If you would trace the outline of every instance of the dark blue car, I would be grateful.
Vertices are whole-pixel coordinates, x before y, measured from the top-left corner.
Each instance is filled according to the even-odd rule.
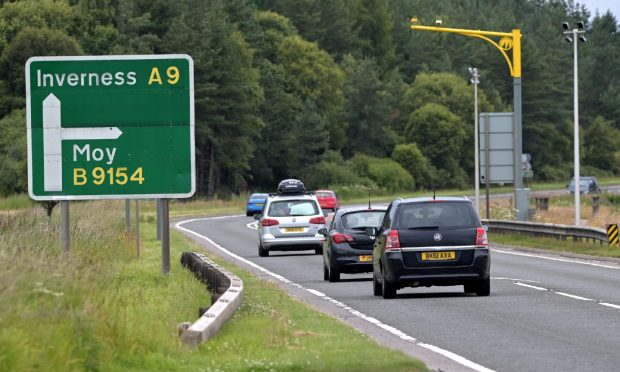
[[[263,208],[267,198],[269,194],[263,193],[253,193],[250,197],[246,205],[246,216],[253,216],[254,214],[258,214],[262,213]]]

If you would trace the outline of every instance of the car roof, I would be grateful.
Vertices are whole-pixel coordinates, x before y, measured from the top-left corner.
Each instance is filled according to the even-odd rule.
[[[254,193],[249,197],[268,197],[268,194],[266,193]]]
[[[374,206],[370,208],[366,206],[352,207],[341,208],[335,213],[340,216],[341,215],[354,212],[367,211],[380,211],[384,212],[387,210],[387,206],[386,206],[380,205],[382,206]]]
[[[316,190],[315,193],[323,192],[328,193],[332,193],[336,194],[335,193],[333,190],[319,189],[320,190]]]
[[[472,203],[468,198],[464,196],[460,197],[442,196],[437,196],[435,197],[419,197],[403,199],[397,199],[401,203],[409,204],[410,203],[416,203],[435,202],[440,201],[444,202],[448,201],[463,202],[467,202]]]
[[[297,193],[299,194],[280,194],[272,195],[270,194],[267,201],[291,200],[316,200],[316,197],[314,195]]]

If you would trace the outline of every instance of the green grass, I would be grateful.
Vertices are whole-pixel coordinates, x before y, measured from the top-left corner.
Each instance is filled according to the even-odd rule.
[[[0,211],[7,210],[25,209],[32,207],[34,203],[28,195],[22,194],[13,195],[5,198],[0,198]]]
[[[176,232],[171,232],[171,274],[161,275],[160,243],[155,240],[155,220],[147,218],[141,224],[141,258],[136,258],[134,235],[124,235],[124,203],[116,201],[71,203],[72,232],[71,253],[66,256],[59,254],[58,209],[49,226],[44,212],[39,206],[0,216],[0,360],[0,371],[50,370],[99,370],[110,371],[133,370],[353,370],[365,371],[387,369],[401,371],[426,370],[423,364],[402,354],[379,346],[364,335],[335,319],[317,312],[271,284],[227,263],[216,260],[243,279],[246,291],[244,302],[240,309],[212,340],[193,351],[179,341],[177,323],[196,320],[199,306],[209,306],[209,295],[202,284],[179,264],[180,252],[199,249],[191,240]],[[183,205],[174,205],[180,213]],[[182,213],[195,212],[194,207]]]
[[[567,252],[602,257],[607,257],[620,258],[620,246],[611,246],[606,243],[602,244],[589,242],[575,242],[571,240],[560,240],[552,238],[530,237],[525,235],[513,234],[490,234],[491,244],[496,243],[523,247],[536,248],[561,252]]]

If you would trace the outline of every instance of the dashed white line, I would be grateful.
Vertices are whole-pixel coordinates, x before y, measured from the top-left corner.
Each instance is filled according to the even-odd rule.
[[[514,282],[515,285],[521,286],[540,291],[545,291],[566,297],[578,300],[585,301],[589,301],[611,308],[620,309],[620,305],[610,304],[612,303],[601,302],[597,300],[567,293],[541,287],[527,284],[518,282]]]
[[[549,291],[548,289],[541,287],[527,284],[518,282],[513,283],[516,285],[517,285],[533,289],[541,291]]]
[[[579,296],[566,293],[562,292],[553,292],[559,295],[575,299],[585,301],[594,301],[594,300],[587,298]]]
[[[285,283],[306,291],[314,295],[338,306],[355,316],[381,328],[406,341],[413,342],[422,347],[437,353],[464,366],[479,372],[492,372],[494,371],[469,360],[461,356],[436,346],[417,341],[416,339],[393,327],[383,323],[375,318],[366,315],[350,307],[345,304],[326,295],[321,292],[301,285],[293,282],[278,274],[274,273],[263,267],[232,252],[216,243],[212,240],[205,236],[183,227],[181,225],[192,222],[212,219],[214,218],[201,218],[177,222],[175,226],[178,229],[203,239],[224,253],[250,266],[255,268],[261,272]],[[240,217],[238,216],[228,216],[224,217],[216,217],[220,219],[225,218]]]
[[[602,302],[598,303],[603,306],[609,307],[617,309],[620,309],[620,305],[613,304],[609,303]]]
[[[518,252],[513,252],[501,250],[502,249],[493,248],[492,251],[494,252],[511,255],[544,259],[554,261],[579,264],[611,269],[620,270],[620,266],[615,266],[593,262],[578,260],[574,260],[562,258],[552,257],[534,254]]]

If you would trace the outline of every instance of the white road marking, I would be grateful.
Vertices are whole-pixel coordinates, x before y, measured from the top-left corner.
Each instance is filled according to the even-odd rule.
[[[256,221],[252,222],[251,222],[246,225],[246,227],[250,229],[257,230],[258,228],[258,222]]]
[[[522,279],[515,278],[499,277],[491,277],[491,279],[496,280],[505,280],[517,282],[526,282],[535,283],[539,283],[539,281]]]
[[[541,291],[549,291],[549,290],[545,288],[532,285],[522,283],[518,282],[515,282],[514,284],[525,287]]]
[[[592,266],[611,269],[620,270],[620,266],[615,266],[580,260],[575,260],[562,258],[552,257],[541,255],[529,253],[515,252],[506,251],[495,248],[491,249],[494,252],[505,254],[520,256],[536,258],[549,260],[568,263],[572,263]]]
[[[355,316],[379,327],[406,341],[413,342],[422,347],[437,353],[462,365],[476,371],[483,372],[493,372],[493,370],[487,368],[456,354],[436,346],[417,341],[416,339],[393,327],[383,323],[376,319],[368,316],[316,290],[302,286],[289,280],[278,274],[272,272],[265,268],[226,249],[205,236],[183,227],[181,225],[192,222],[213,219],[215,218],[201,218],[177,222],[175,226],[178,229],[203,239],[224,253],[250,266],[255,268],[261,272],[295,287],[303,290],[338,306]],[[220,219],[225,218],[240,217],[238,216],[227,216],[223,217],[215,217]]]
[[[614,308],[616,309],[620,309],[620,305],[611,304],[611,303],[600,302],[599,304],[604,306]]]
[[[617,305],[596,300],[580,296],[554,290],[536,286],[531,285],[518,282],[516,282],[513,284],[541,291],[545,291],[570,298],[583,301],[591,301],[600,305],[617,309],[620,309],[620,305]]]
[[[553,292],[555,293],[559,295],[560,295],[571,298],[584,301],[594,301],[591,299],[579,296],[566,293],[562,292]]]

